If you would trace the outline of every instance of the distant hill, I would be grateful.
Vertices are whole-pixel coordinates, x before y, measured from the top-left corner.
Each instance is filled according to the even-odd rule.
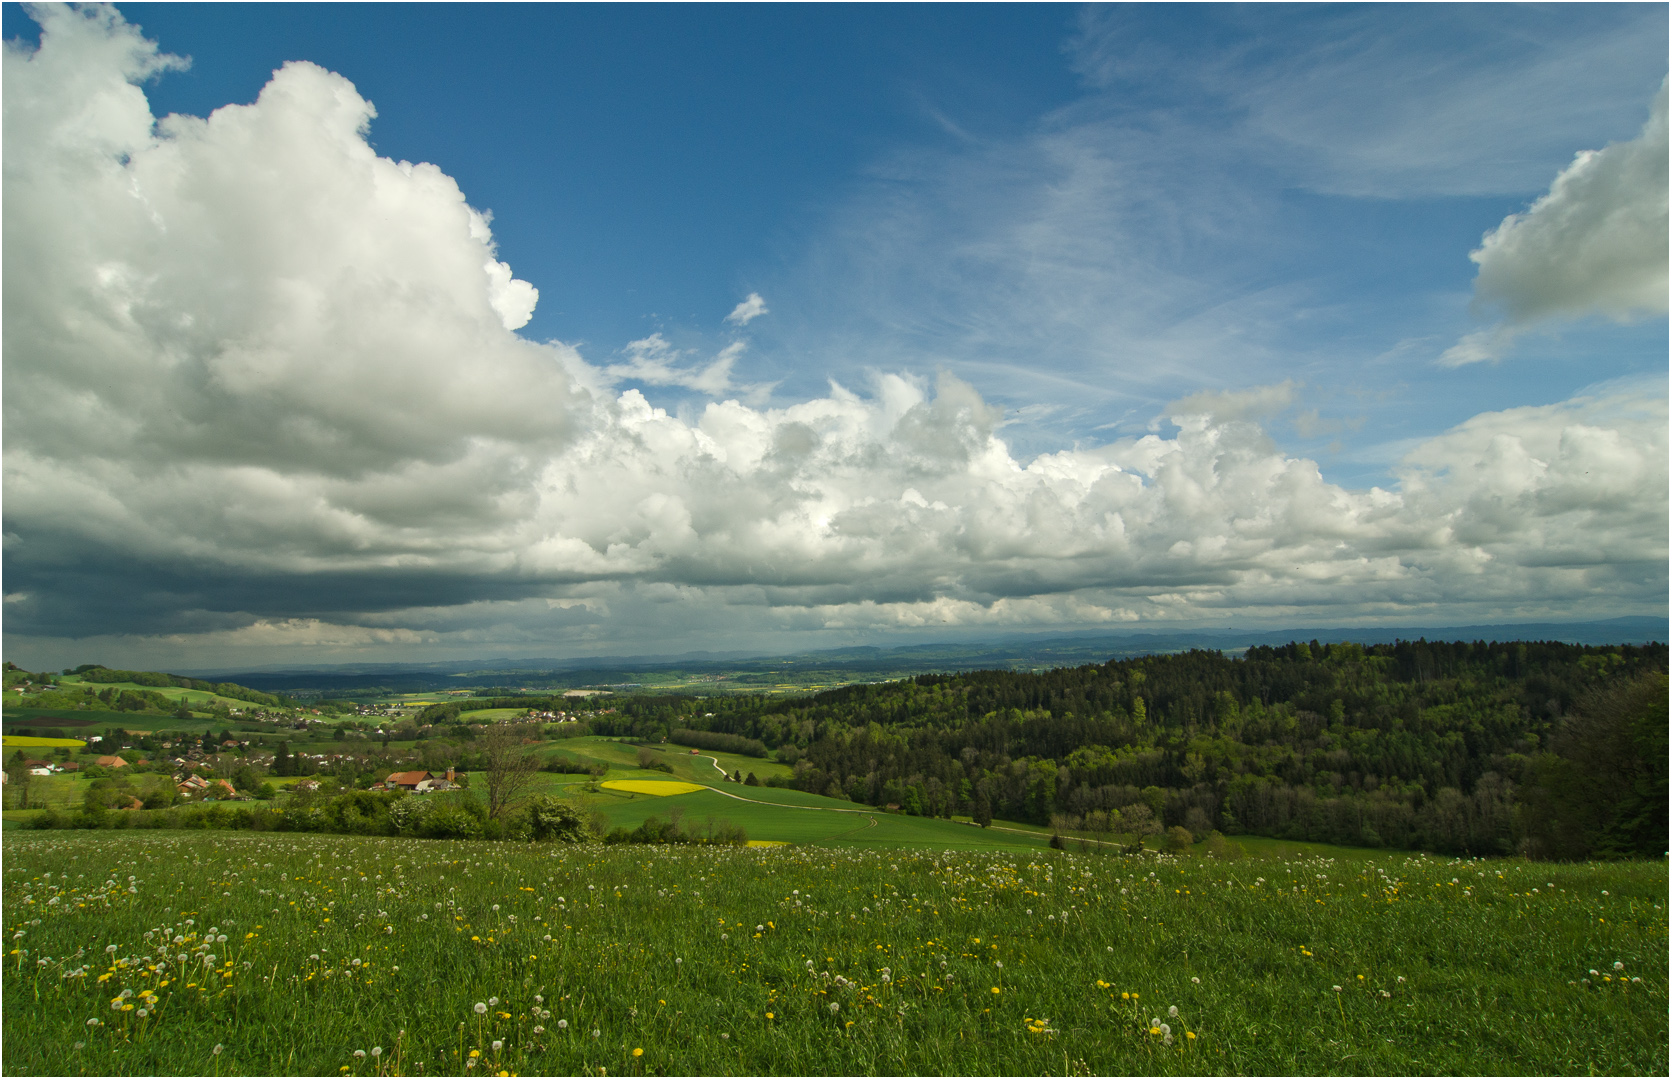
[[[1499,624],[1443,627],[1428,626],[1265,629],[1208,629],[1020,635],[984,641],[858,646],[783,654],[736,652],[696,652],[674,655],[549,658],[502,658],[399,664],[330,665],[317,668],[199,674],[269,692],[331,697],[473,689],[567,688],[605,685],[652,691],[671,681],[712,678],[715,692],[892,680],[924,673],[987,670],[1040,671],[1147,655],[1209,649],[1235,654],[1257,645],[1278,645],[1294,641],[1389,643],[1397,641],[1554,641],[1582,645],[1639,644],[1668,641],[1667,618],[1631,617],[1596,622]]]

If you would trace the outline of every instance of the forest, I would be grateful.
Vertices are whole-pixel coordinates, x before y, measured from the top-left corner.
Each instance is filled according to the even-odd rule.
[[[704,732],[756,741],[794,769],[792,784],[803,790],[920,815],[1024,820],[1069,831],[1143,833],[1181,826],[1199,838],[1214,832],[1477,855],[1520,854],[1561,859],[1662,855],[1667,849],[1667,651],[1665,645],[1595,647],[1551,642],[1415,642],[1381,645],[1305,642],[1251,648],[1239,658],[1198,650],[1032,673],[984,671],[844,687],[801,698],[629,697],[591,723],[595,733],[653,738]]]

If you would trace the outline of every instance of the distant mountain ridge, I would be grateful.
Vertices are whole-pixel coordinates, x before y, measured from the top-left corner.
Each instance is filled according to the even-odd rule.
[[[327,694],[378,686],[397,692],[420,692],[491,684],[501,678],[507,686],[542,680],[569,686],[627,681],[635,674],[676,671],[691,673],[762,673],[788,667],[798,672],[816,670],[857,681],[864,675],[898,678],[917,673],[1066,667],[1149,654],[1179,652],[1194,648],[1237,652],[1254,645],[1278,645],[1293,641],[1388,643],[1399,640],[1470,641],[1559,641],[1584,645],[1635,644],[1669,640],[1666,617],[1626,617],[1594,622],[1497,624],[1442,627],[1431,626],[1264,629],[1205,629],[1119,632],[1099,631],[1014,636],[984,641],[852,646],[783,654],[735,651],[628,656],[549,658],[504,658],[407,663],[327,665],[251,671],[194,673],[265,690],[303,690]]]

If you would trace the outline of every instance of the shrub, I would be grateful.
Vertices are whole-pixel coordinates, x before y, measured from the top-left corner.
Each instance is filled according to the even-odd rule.
[[[1186,854],[1195,841],[1189,830],[1181,826],[1173,826],[1166,831],[1166,847],[1168,852],[1174,854]]]

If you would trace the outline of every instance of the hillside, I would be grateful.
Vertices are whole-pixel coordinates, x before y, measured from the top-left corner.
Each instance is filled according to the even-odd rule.
[[[1593,647],[1550,642],[1416,642],[1376,645],[1298,643],[1250,648],[1241,659],[1201,650],[1037,673],[997,671],[925,676],[885,685],[850,686],[803,698],[629,698],[592,726],[599,733],[658,738],[676,728],[696,728],[755,740],[795,770],[797,788],[926,816],[997,816],[1096,832],[1182,827],[1199,836],[1215,829],[1300,840],[1484,854],[1522,851],[1562,856],[1615,852],[1658,854],[1666,849],[1666,646]]]

